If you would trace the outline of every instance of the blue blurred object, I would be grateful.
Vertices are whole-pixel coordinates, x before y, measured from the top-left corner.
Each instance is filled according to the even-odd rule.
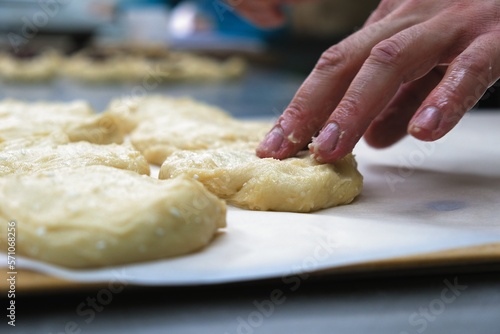
[[[269,37],[280,36],[287,32],[287,26],[281,27],[277,29],[262,29],[257,27],[239,16],[235,8],[230,5],[223,0],[166,0],[162,2],[165,3],[172,7],[185,3],[192,3],[196,5],[201,12],[209,17],[216,27],[217,31],[223,34],[233,36]],[[154,3],[162,0],[148,0]],[[136,0],[140,2],[149,2],[146,0]],[[133,2],[133,0],[127,0]]]
[[[171,1],[161,0],[121,0],[119,5],[123,8],[141,7],[150,6],[166,5],[170,6],[172,5]]]
[[[269,30],[256,27],[238,16],[235,9],[221,0],[187,0],[179,3],[172,8],[170,18],[170,34],[169,43],[172,47],[180,49],[203,50],[224,50],[228,51],[232,50],[236,50],[244,52],[255,52],[259,53],[263,51],[266,45],[266,40],[280,38],[287,34],[287,27]]]

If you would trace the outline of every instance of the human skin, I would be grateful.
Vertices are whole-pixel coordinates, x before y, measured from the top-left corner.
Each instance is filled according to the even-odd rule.
[[[439,139],[451,130],[465,114],[500,77],[500,0],[483,0],[479,1],[461,0],[383,0],[361,29],[324,52],[312,71],[269,133],[257,149],[257,156],[283,159],[295,155],[307,146],[319,162],[333,162],[350,153],[363,134],[369,145],[380,148],[390,146],[408,133],[420,140],[431,141]],[[264,5],[251,5],[262,10],[270,7],[276,14],[278,0],[241,0],[241,7],[245,2],[268,3]],[[283,17],[259,13],[268,26],[282,23]],[[251,12],[246,9],[244,16],[252,20]]]
[[[315,1],[313,0],[226,0],[227,4],[237,10],[239,14],[253,23],[263,28],[277,28],[285,23],[285,15],[283,11],[283,5],[284,5],[302,2]]]

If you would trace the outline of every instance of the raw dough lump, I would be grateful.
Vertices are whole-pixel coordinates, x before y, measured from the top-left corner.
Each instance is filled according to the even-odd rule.
[[[223,147],[236,144],[249,143],[257,144],[265,135],[271,127],[269,122],[240,121],[218,108],[187,98],[171,98],[155,96],[136,99],[128,99],[116,100],[111,103],[106,113],[116,119],[125,133],[131,131],[130,139],[133,145],[142,152],[150,163],[161,165],[168,156],[178,150],[198,150]]]
[[[7,99],[0,102],[0,141],[31,136],[47,136],[56,131],[61,131],[67,134],[71,142],[82,141],[86,141],[99,144],[122,143],[124,136],[117,122],[112,115],[106,114],[95,114],[93,110],[88,103],[82,101],[64,102],[23,102],[16,100]]]
[[[63,63],[63,58],[58,52],[51,50],[47,50],[47,51],[29,58],[16,57],[9,53],[4,52],[0,53],[0,78],[9,81],[38,82],[52,79],[57,75]]]
[[[221,198],[225,199],[231,204],[248,209],[299,212],[309,212],[349,203],[362,191],[362,176],[357,170],[357,165],[353,156],[349,155],[334,164],[320,164],[313,159],[310,154],[304,152],[301,156],[281,161],[269,158],[263,159],[256,157],[253,145],[245,147],[233,147],[208,150],[192,151],[178,151],[171,154],[162,165],[159,178],[167,179],[181,175],[188,175],[204,184],[209,190]]]
[[[128,171],[105,166],[89,166],[80,168],[70,168],[26,174],[0,177],[0,229],[7,232],[7,223],[15,220],[17,227],[17,254],[62,266],[78,268],[106,266],[159,259],[193,252],[207,245],[214,237],[218,229],[225,226],[225,204],[194,180],[182,177],[164,181]],[[7,237],[0,238],[0,250],[7,251]]]
[[[137,173],[149,175],[150,171],[149,165],[144,157],[136,150],[128,145],[119,145],[115,144],[103,145],[99,145],[86,142],[81,142],[71,143],[66,135],[62,133],[54,133],[48,137],[35,137],[15,139],[0,143],[0,177],[5,175],[14,174],[32,173],[39,171],[45,171],[68,167],[80,167],[94,165],[104,165],[134,171]]]

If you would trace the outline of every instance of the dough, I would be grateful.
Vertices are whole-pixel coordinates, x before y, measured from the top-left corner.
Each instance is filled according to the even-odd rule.
[[[89,56],[85,54],[79,54],[67,59],[63,68],[63,74],[73,79],[94,83],[101,82],[117,82],[138,81],[142,78],[146,77],[147,73],[141,62],[137,58],[125,55],[104,56],[101,58]]]
[[[149,175],[150,171],[149,165],[144,157],[137,151],[130,146],[113,144],[107,145],[100,145],[83,142],[70,143],[68,137],[62,133],[56,133],[49,137],[36,137],[17,139],[0,143],[0,177],[11,174],[20,174],[51,170],[67,167],[78,167],[94,165],[103,165],[117,168],[130,170],[142,174]]]
[[[0,53],[0,77],[5,80],[14,81],[32,81],[36,82],[40,81],[49,80],[53,78],[57,75],[63,61],[61,56],[56,51],[47,51],[41,54],[26,58],[18,57],[8,53]]]
[[[265,122],[240,121],[235,119],[221,109],[187,98],[169,98],[156,96],[137,99],[128,99],[116,100],[111,103],[106,113],[118,120],[121,128],[124,132],[132,131],[130,136],[132,144],[142,153],[150,163],[161,165],[168,155],[177,150],[195,150],[222,147],[240,143],[258,143],[272,127],[271,123]]]
[[[357,165],[353,156],[349,155],[334,164],[318,164],[309,153],[303,152],[300,157],[292,158],[281,161],[269,158],[260,160],[255,154],[255,146],[247,145],[246,147],[240,146],[216,149],[195,151],[178,151],[171,154],[161,166],[159,179],[167,179],[181,175],[187,175],[199,181],[206,186],[208,190],[232,204],[246,209],[299,212],[309,212],[349,203],[362,191],[362,176],[357,170]]]
[[[230,120],[233,118],[220,108],[199,102],[187,97],[169,97],[157,95],[152,96],[115,99],[110,103],[105,114],[109,114],[118,121],[123,130],[128,133],[135,129],[141,122],[156,119],[167,115],[173,122],[178,122],[187,119],[209,122],[213,120]]]
[[[218,80],[229,79],[241,76],[244,72],[246,67],[245,61],[238,57],[232,57],[224,61],[220,61],[210,57],[184,52],[174,52],[158,46],[133,45],[129,46],[100,47],[86,49],[68,57],[64,56],[53,50],[48,50],[40,54],[22,51],[17,54],[5,53],[0,53],[0,77],[5,80],[18,81],[30,81],[37,82],[51,79],[60,75],[89,83],[110,82],[140,82],[143,86],[147,87],[169,81],[192,80]]]
[[[220,80],[238,77],[245,73],[246,65],[243,59],[236,57],[232,57],[224,61],[217,61],[211,58],[203,56],[182,52],[171,52],[169,58],[152,64],[152,68],[157,70],[156,74],[158,78],[169,80]]]
[[[6,232],[8,221],[17,221],[16,254],[62,266],[78,268],[115,265],[159,259],[193,252],[207,245],[213,238],[217,230],[225,226],[225,204],[209,192],[198,182],[183,177],[166,181],[158,180],[132,172],[105,166],[89,166],[80,168],[68,168],[25,175],[11,175],[0,178],[0,229]],[[7,248],[7,238],[1,237],[0,246],[4,252]]]
[[[122,143],[124,136],[116,120],[109,114],[95,114],[93,110],[87,103],[82,101],[64,102],[23,102],[10,99],[0,101],[0,139],[3,141],[10,139],[32,136],[46,136],[55,131],[62,131],[67,134],[71,141],[87,141],[98,144]]]
[[[245,69],[245,62],[240,58],[234,57],[224,61],[218,61],[212,58],[183,52],[175,52],[159,49],[141,52],[137,52],[132,48],[101,48],[99,49],[87,49],[67,59],[63,71],[65,75],[75,79],[91,82],[109,82],[134,81],[141,82],[145,85],[153,81],[156,86],[166,81],[193,80],[215,80],[226,79],[241,76]]]
[[[155,120],[146,121],[140,124],[137,128],[131,135],[131,141],[136,148],[141,151],[148,161],[153,164],[161,165],[168,156],[178,150],[201,150],[213,148],[226,147],[237,144],[250,143],[257,143],[261,140],[271,127],[270,123],[252,122],[241,122],[236,120],[204,122],[196,120],[183,119],[177,122],[168,117],[162,117]]]

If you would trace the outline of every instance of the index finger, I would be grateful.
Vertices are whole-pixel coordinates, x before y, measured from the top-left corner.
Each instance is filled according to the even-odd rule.
[[[325,51],[312,72],[301,86],[289,105],[257,149],[257,155],[262,158],[267,157],[282,159],[293,156],[310,142],[312,137],[321,129],[331,113],[340,101],[352,81],[368,56],[372,48],[381,41],[414,24],[413,17],[390,18],[391,14],[385,18],[368,26],[352,35],[341,42]]]

